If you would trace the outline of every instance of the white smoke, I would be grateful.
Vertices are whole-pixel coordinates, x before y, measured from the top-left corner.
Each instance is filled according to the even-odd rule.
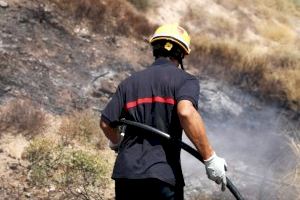
[[[280,110],[275,106],[265,105],[257,99],[252,96],[241,91],[217,82],[213,80],[203,80],[200,85],[201,90],[200,103],[200,112],[205,121],[208,135],[211,142],[218,155],[225,158],[228,164],[228,176],[240,191],[246,199],[254,200],[259,199],[263,200],[274,199],[286,200],[299,199],[299,191],[300,183],[293,184],[287,177],[294,172],[300,161],[291,148],[288,137],[282,133],[285,118],[281,114]],[[222,194],[219,186],[207,179],[204,167],[201,163],[186,153],[182,153],[182,162],[186,183],[186,199],[235,199],[228,190]]]

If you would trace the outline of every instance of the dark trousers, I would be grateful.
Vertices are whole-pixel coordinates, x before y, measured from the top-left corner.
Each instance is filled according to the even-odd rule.
[[[183,186],[179,187],[176,187],[169,184],[161,181],[157,179],[118,179],[116,180],[115,181],[115,190],[116,200],[183,200]]]

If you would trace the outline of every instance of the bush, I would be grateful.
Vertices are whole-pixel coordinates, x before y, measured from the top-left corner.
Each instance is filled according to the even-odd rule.
[[[46,125],[46,117],[44,112],[38,106],[33,104],[30,100],[12,100],[5,105],[1,110],[0,117],[0,131],[4,131],[9,129],[13,132],[21,133],[28,137],[33,137],[41,132],[45,129]]]
[[[44,139],[34,139],[33,141],[26,150],[23,157],[26,158],[30,161],[30,184],[35,187],[44,188],[49,188],[54,186],[58,191],[62,191],[62,197],[68,199],[103,199],[104,194],[109,182],[109,172],[111,168],[110,164],[107,161],[104,155],[104,160],[101,153],[92,153],[86,150],[76,150],[68,148],[62,145],[58,144],[51,140],[43,138]]]
[[[78,195],[84,197],[84,199],[95,199],[99,196],[104,196],[104,190],[108,183],[109,178],[108,174],[109,170],[108,164],[103,160],[100,159],[99,155],[96,155],[89,152],[82,151],[81,149],[77,151],[72,151],[65,155],[65,159],[63,169],[62,180],[60,184],[61,186],[65,191],[68,196]]]
[[[62,158],[62,148],[54,143],[54,141],[47,139],[41,138],[43,139],[39,138],[38,139],[34,139],[29,146],[25,151],[23,158],[25,158],[29,160],[31,164],[31,172],[30,176],[32,181],[31,183],[34,185],[39,186],[44,186],[52,184],[48,177],[52,177],[53,169],[56,169],[60,163]]]
[[[62,121],[61,127],[60,127],[59,131],[59,135],[61,135],[64,142],[67,143],[71,143],[75,141],[76,140],[85,145],[91,145],[91,144],[98,147],[99,149],[103,149],[107,146],[108,142],[106,138],[102,132],[99,126],[99,118],[93,111],[89,110],[84,110],[86,111],[78,111],[73,113],[69,116],[66,116]]]

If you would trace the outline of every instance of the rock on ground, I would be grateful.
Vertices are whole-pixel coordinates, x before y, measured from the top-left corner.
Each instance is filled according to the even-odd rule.
[[[6,8],[10,5],[5,1],[0,1],[0,7],[2,8]]]

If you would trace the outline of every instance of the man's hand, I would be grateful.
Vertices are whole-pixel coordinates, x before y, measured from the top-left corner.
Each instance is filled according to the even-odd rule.
[[[118,153],[119,149],[119,147],[124,137],[124,133],[121,133],[120,141],[117,143],[113,143],[113,142],[109,140],[109,148],[117,153]]]
[[[100,127],[103,131],[106,137],[114,144],[119,144],[121,139],[121,136],[119,132],[119,129],[117,128],[110,127],[106,122],[101,119],[100,122]]]
[[[222,182],[222,188],[221,186],[222,191],[225,191],[227,182],[226,181],[226,176],[225,171],[227,171],[227,166],[226,161],[222,158],[219,157],[214,153],[211,157],[204,161],[206,168],[206,172],[209,179],[216,182],[217,184],[221,184]]]

